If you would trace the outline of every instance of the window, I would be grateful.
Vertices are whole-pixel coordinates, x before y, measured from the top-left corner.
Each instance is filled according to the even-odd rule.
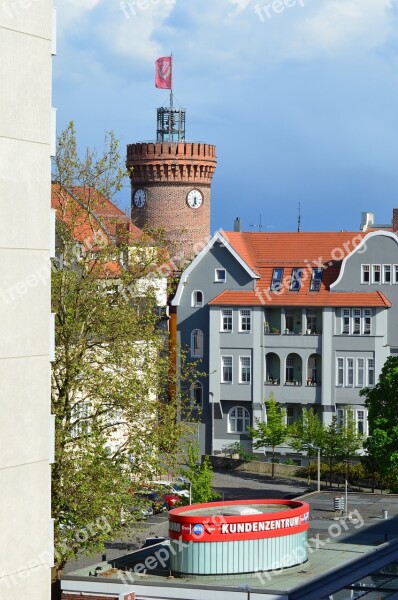
[[[240,383],[250,383],[251,381],[251,357],[245,356],[241,357],[240,358]]]
[[[293,382],[294,378],[294,359],[292,356],[288,356],[286,360],[286,382]]]
[[[232,309],[223,309],[221,312],[221,331],[226,332],[232,332],[233,324]]]
[[[379,265],[372,265],[372,283],[375,284],[380,284],[381,282],[381,266]]]
[[[250,416],[248,410],[242,407],[236,407],[231,409],[228,416],[228,433],[246,433],[247,429],[250,424]]]
[[[190,392],[191,399],[192,405],[201,407],[203,402],[203,387],[201,383],[199,382],[194,382],[191,387]]]
[[[375,384],[374,362],[374,359],[367,359],[367,372],[368,370],[367,377],[367,385],[372,388]]]
[[[275,268],[273,271],[271,286],[271,290],[274,291],[280,291],[282,284],[283,272],[283,268]]]
[[[292,332],[294,329],[294,322],[293,313],[289,311],[286,311],[285,316],[285,328],[290,332]]]
[[[342,312],[342,334],[349,334],[350,332],[350,309],[343,309]]]
[[[360,335],[361,331],[361,309],[354,309],[353,312],[353,334],[358,335]]]
[[[354,359],[352,358],[347,358],[347,375],[346,386],[351,388],[354,384]]]
[[[294,408],[292,407],[287,407],[286,410],[286,424],[288,425],[292,425],[294,421]]]
[[[232,383],[233,379],[233,373],[232,356],[222,356],[221,359],[221,382],[224,383]]]
[[[370,335],[371,333],[371,321],[372,311],[369,309],[365,309],[364,312],[364,328],[363,333],[366,335]]]
[[[345,419],[345,413],[344,409],[337,409],[336,413],[337,421],[337,427],[339,431],[344,425]]]
[[[215,269],[215,281],[218,282],[225,282],[226,280],[226,273],[225,269]]]
[[[365,362],[363,358],[357,358],[357,365],[356,386],[359,387],[364,387],[365,383],[365,371],[364,373],[365,367]]]
[[[251,330],[251,311],[248,309],[241,309],[240,312],[239,331],[242,332],[250,332]]]
[[[203,333],[201,330],[197,329],[192,332],[191,345],[191,356],[196,357],[202,357],[203,355]]]
[[[394,281],[393,279],[394,284],[398,284],[398,265],[394,265],[393,267],[394,277]]]
[[[312,334],[313,333],[317,331],[317,314],[318,313],[309,311],[308,313],[307,311],[307,329],[311,330]]]
[[[337,386],[343,386],[344,384],[344,359],[342,358],[337,358]]]
[[[88,402],[80,402],[75,404],[72,410],[71,421],[71,426],[70,435],[74,438],[90,433],[90,406]]]
[[[322,268],[318,267],[317,268],[313,268],[312,273],[312,275],[310,287],[310,291],[319,291],[321,286],[322,276],[323,271]]]
[[[361,283],[364,284],[369,284],[370,282],[370,265],[362,265],[362,272]]]
[[[383,265],[383,284],[391,284],[391,265]]]
[[[303,269],[301,268],[293,268],[291,278],[290,287],[290,291],[299,291],[301,286],[301,281]]]
[[[344,335],[371,335],[372,309],[362,309],[356,308],[354,309],[342,309],[341,313],[342,317],[341,333]]]
[[[366,435],[365,434],[366,429],[365,424],[366,426],[365,417],[365,411],[363,410],[357,410],[356,416],[357,416],[356,422],[357,424],[357,433],[362,436]]]
[[[202,291],[197,290],[192,292],[192,304],[191,302],[192,307],[199,307],[203,306],[204,302],[203,301],[203,295]]]

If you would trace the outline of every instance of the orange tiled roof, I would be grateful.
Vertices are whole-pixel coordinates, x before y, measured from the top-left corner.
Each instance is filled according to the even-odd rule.
[[[72,236],[77,241],[95,250],[99,242],[138,240],[143,235],[142,231],[133,224],[130,218],[107,198],[93,188],[73,187],[70,195],[67,190],[61,188],[59,184],[52,183],[52,199],[51,204],[57,211],[57,218],[73,226]]]
[[[218,306],[259,306],[263,305],[272,306],[319,306],[342,307],[390,307],[391,303],[382,292],[378,291],[372,292],[331,292],[325,297],[316,292],[310,292],[303,294],[292,292],[288,295],[282,295],[280,296],[270,293],[269,296],[253,291],[230,291],[226,290],[209,302],[209,305]]]
[[[223,232],[229,243],[248,265],[251,269],[259,274],[260,278],[254,282],[255,292],[240,292],[226,291],[209,303],[230,305],[237,304],[256,305],[267,304],[291,306],[297,305],[306,306],[391,306],[387,298],[379,292],[355,292],[343,293],[330,291],[330,286],[339,276],[342,260],[355,249],[366,235],[366,232],[311,232],[289,233]],[[273,270],[278,267],[283,269],[283,279],[286,283],[279,292],[270,291],[272,282]],[[324,266],[320,291],[310,291],[312,268]],[[296,267],[303,269],[300,291],[290,291],[289,286],[292,270]]]

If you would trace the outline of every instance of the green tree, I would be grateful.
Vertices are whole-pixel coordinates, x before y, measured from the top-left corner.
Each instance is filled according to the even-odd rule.
[[[315,412],[310,407],[309,409],[303,408],[302,414],[302,418],[291,425],[288,430],[289,438],[289,445],[294,449],[298,451],[306,451],[309,458],[308,479],[310,482],[311,470],[311,458],[317,456],[318,451],[313,446],[321,448],[321,454],[325,441],[325,427]]]
[[[266,413],[266,422],[262,422],[257,418],[255,422],[256,426],[248,429],[249,435],[254,439],[253,446],[257,449],[263,447],[270,447],[272,451],[272,478],[274,478],[274,473],[275,469],[274,464],[275,448],[284,442],[288,436],[288,428],[286,424],[286,409],[276,402],[271,392],[270,399],[265,401]]]
[[[374,471],[380,475],[383,484],[396,488],[398,484],[398,412],[397,408],[398,392],[398,357],[389,357],[383,367],[378,382],[374,388],[364,388],[360,393],[365,399],[365,404],[368,410],[368,418],[370,434],[364,444],[367,454],[367,460],[372,466]]]
[[[55,314],[55,359],[52,366],[52,412],[55,416],[55,461],[52,471],[52,511],[55,522],[55,557],[54,580],[58,577],[67,560],[80,552],[90,553],[102,547],[109,535],[120,528],[123,515],[128,514],[135,502],[129,492],[131,486],[137,489],[157,470],[160,463],[174,468],[180,438],[185,430],[184,415],[184,398],[177,388],[174,369],[170,369],[168,353],[168,334],[159,327],[156,292],[157,268],[165,259],[164,248],[145,235],[132,237],[128,229],[119,230],[117,223],[99,221],[104,195],[108,199],[122,186],[125,173],[114,135],[107,135],[102,155],[88,150],[81,160],[78,155],[74,127],[72,123],[59,138],[52,197],[57,209],[56,241],[57,255],[52,272],[52,310]],[[182,374],[190,377],[181,354]]]
[[[331,422],[327,428],[326,428],[324,441],[323,452],[324,455],[328,461],[329,465],[329,485],[332,486],[332,481],[333,465],[341,459],[343,455],[342,445],[342,441],[340,433],[340,429],[337,422],[337,417],[334,416]]]
[[[205,503],[211,501],[217,495],[214,491],[212,486],[213,480],[213,469],[208,456],[204,457],[203,461],[201,461],[198,444],[191,442],[187,445],[186,467],[181,469],[180,471],[183,476],[191,482],[192,503]]]

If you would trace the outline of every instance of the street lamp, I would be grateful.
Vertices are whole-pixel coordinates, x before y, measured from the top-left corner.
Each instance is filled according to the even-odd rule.
[[[211,397],[211,455],[214,455],[214,393],[210,392],[209,393],[209,397]]]
[[[307,449],[317,450],[317,490],[319,493],[321,489],[320,484],[320,454],[321,448],[312,444],[308,443],[304,445]]]

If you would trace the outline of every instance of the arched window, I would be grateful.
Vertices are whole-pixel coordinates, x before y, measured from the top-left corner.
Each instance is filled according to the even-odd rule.
[[[197,329],[192,332],[191,341],[191,356],[194,357],[202,357],[203,355],[203,333],[201,330]]]
[[[230,410],[228,416],[228,433],[246,433],[247,429],[250,424],[250,416],[248,410],[245,408],[237,406]]]
[[[192,405],[201,407],[203,402],[203,387],[201,383],[199,382],[194,382],[191,386],[190,392]]]
[[[203,292],[199,290],[196,290],[192,292],[192,307],[199,307],[203,306],[204,302]]]

